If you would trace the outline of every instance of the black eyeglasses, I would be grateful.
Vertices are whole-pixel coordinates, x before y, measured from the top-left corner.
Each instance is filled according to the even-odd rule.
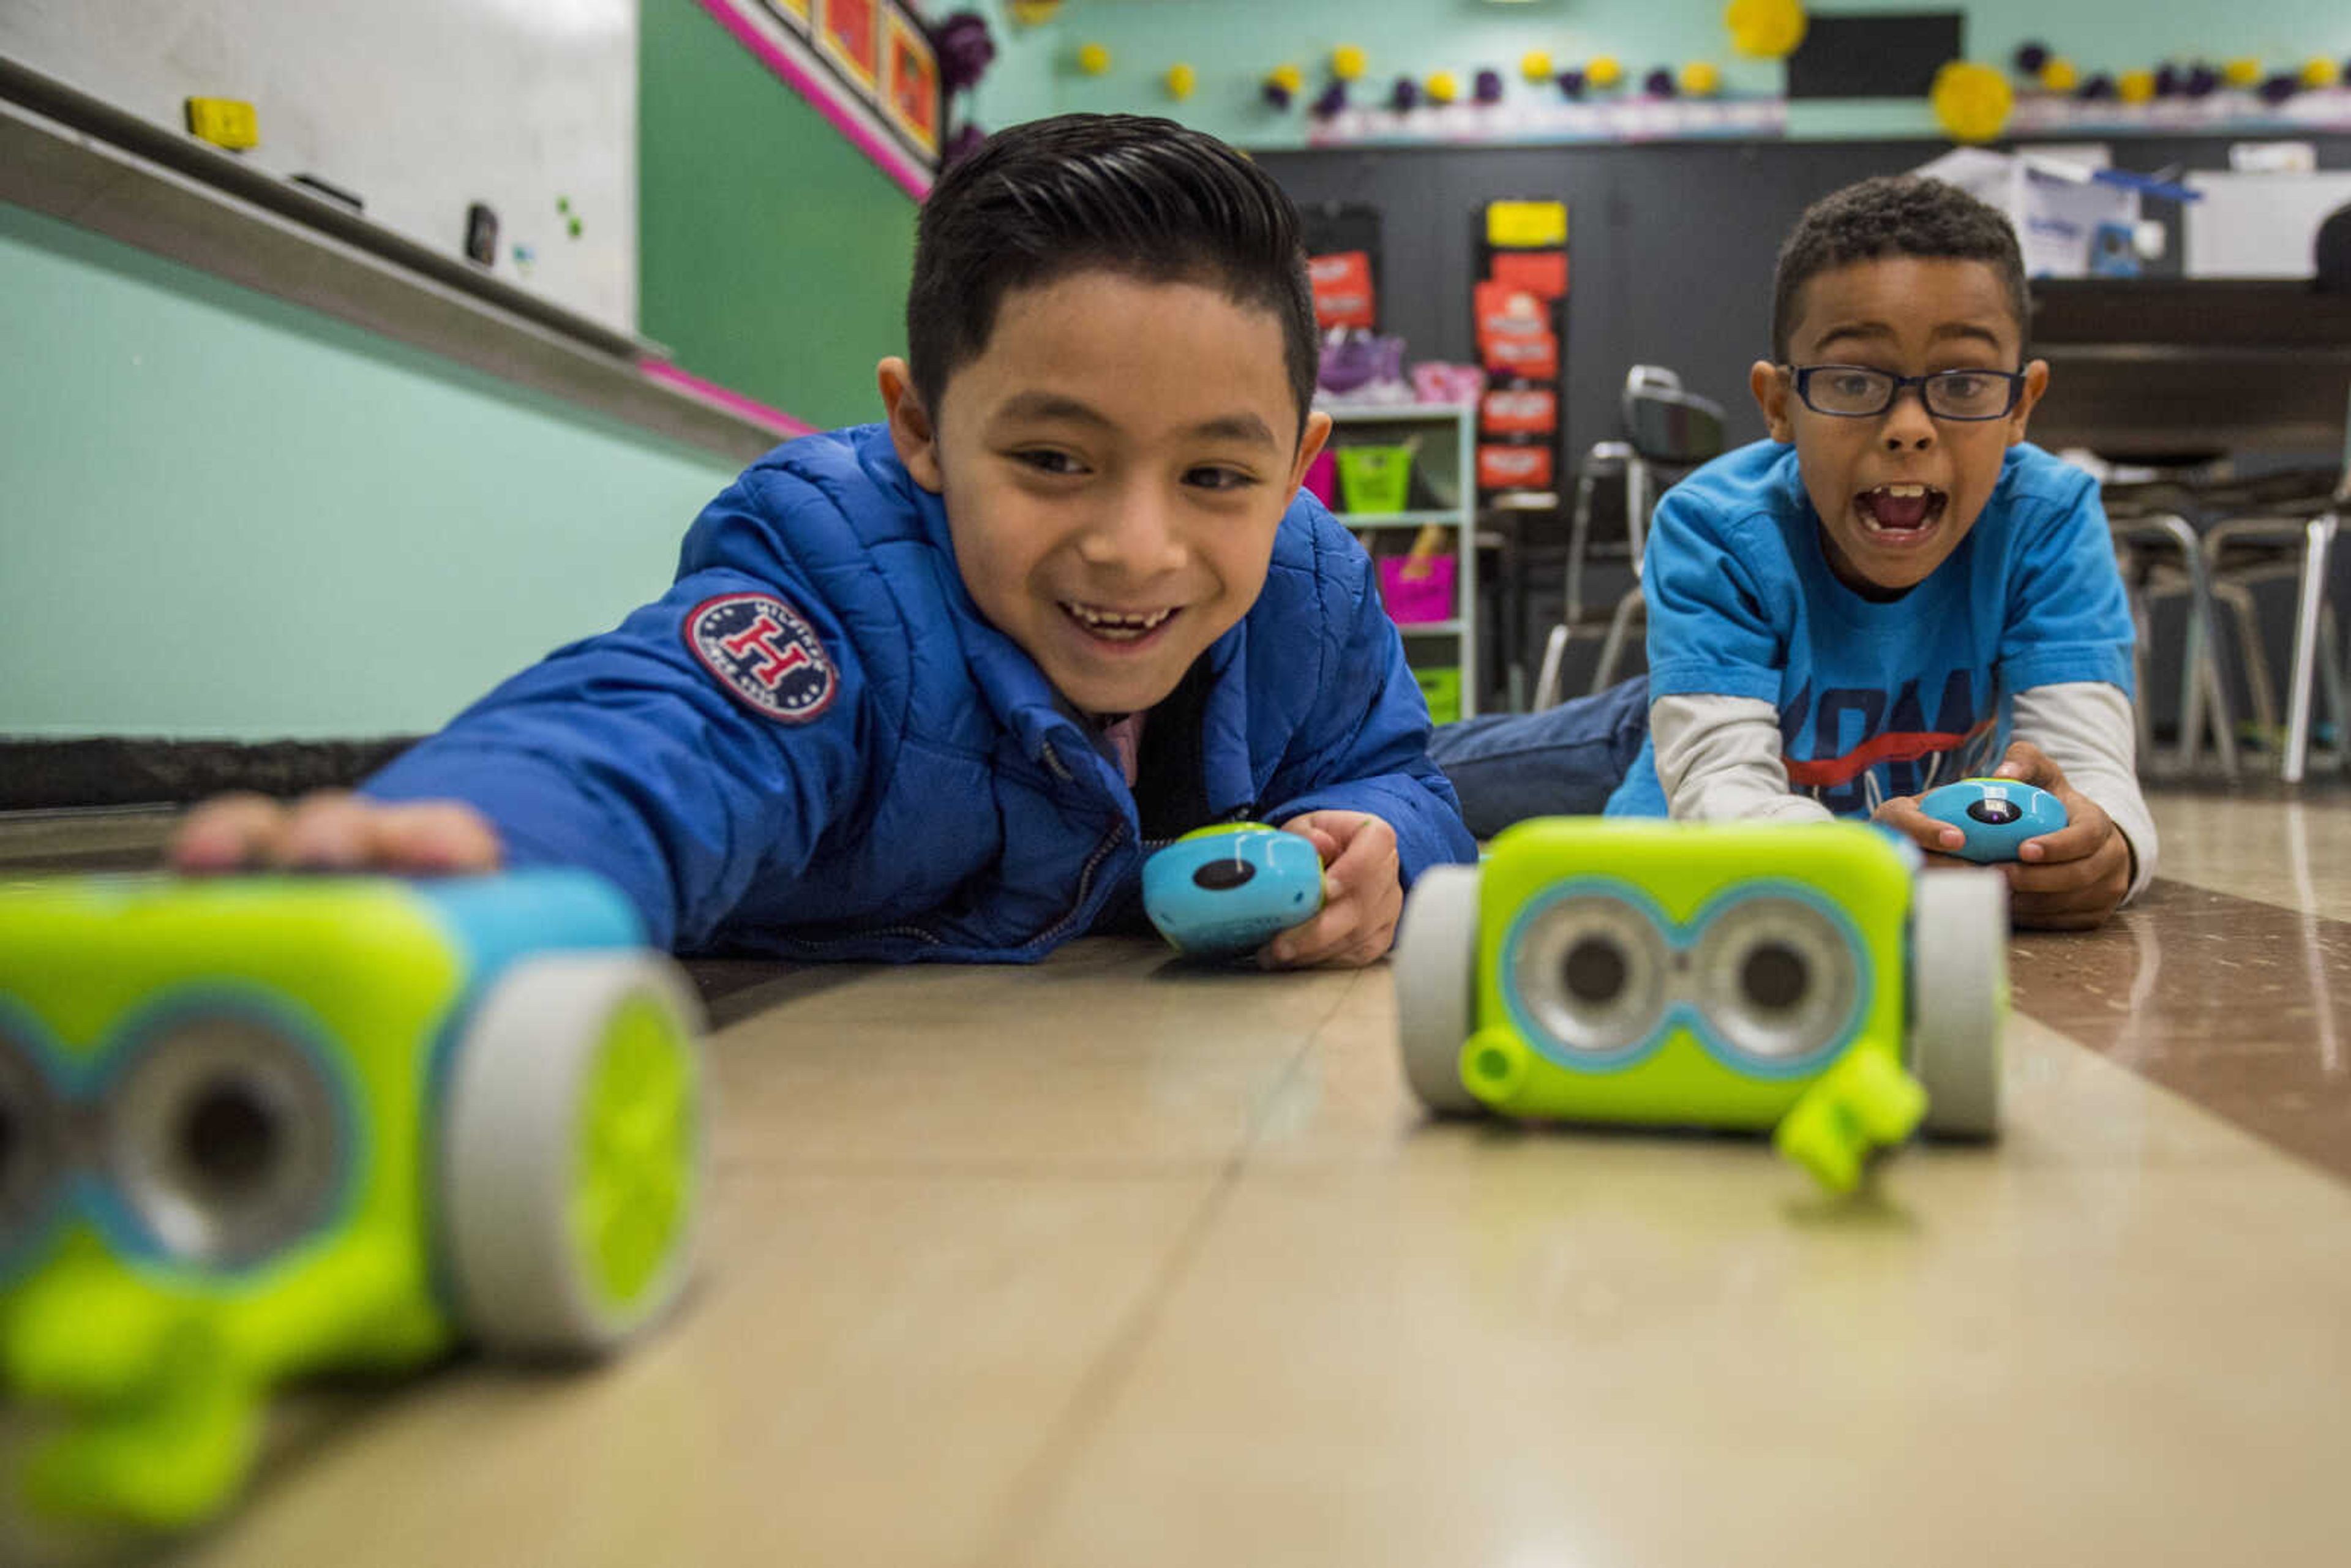
[[[1906,387],[1917,386],[1927,412],[1935,418],[1954,421],[1986,421],[2005,417],[2014,407],[2025,378],[2023,372],[1959,368],[1918,376],[1903,376],[1866,367],[1832,364],[1803,367],[1788,366],[1798,397],[1813,412],[1836,417],[1875,417],[1889,410]]]

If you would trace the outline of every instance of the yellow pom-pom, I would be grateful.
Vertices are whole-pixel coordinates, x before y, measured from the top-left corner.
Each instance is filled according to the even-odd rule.
[[[1940,68],[1932,85],[1931,102],[1938,122],[1956,141],[1980,142],[1994,139],[2006,128],[2013,105],[2013,95],[2006,77],[1989,66],[1954,60]]]
[[[1459,82],[1452,72],[1439,71],[1430,76],[1426,84],[1426,95],[1431,101],[1440,104],[1448,104],[1457,100],[1459,95]]]
[[[2251,88],[2258,85],[2262,78],[2262,63],[2257,57],[2242,57],[2228,61],[2222,70],[2223,79],[2231,86],[2240,88]]]
[[[2053,92],[2070,92],[2079,85],[2079,71],[2073,62],[2062,57],[2053,57],[2045,63],[2039,73],[2039,83],[2044,89]]]
[[[1719,68],[1709,61],[1694,61],[1682,66],[1677,79],[1681,92],[1687,96],[1698,97],[1711,96],[1719,90],[1722,78]]]
[[[1331,61],[1331,70],[1333,77],[1343,81],[1353,81],[1362,78],[1368,68],[1368,57],[1365,50],[1355,45],[1343,45],[1334,49]]]
[[[1197,78],[1196,68],[1187,63],[1178,63],[1170,67],[1164,76],[1165,85],[1170,97],[1179,100],[1188,99],[1196,89]]]
[[[2153,72],[2146,69],[2135,69],[2122,72],[2116,79],[2117,97],[2125,103],[2140,104],[2151,101],[2156,97],[2156,79]]]
[[[1090,42],[1081,46],[1078,52],[1077,58],[1080,68],[1083,73],[1092,76],[1102,76],[1111,68],[1112,59],[1110,49],[1099,43]]]
[[[1552,77],[1554,73],[1552,57],[1548,51],[1533,50],[1522,56],[1520,65],[1522,77],[1530,82],[1541,82]]]
[[[1729,0],[1723,16],[1735,49],[1742,55],[1768,58],[1783,58],[1799,47],[1808,29],[1808,16],[1800,0]]]
[[[1303,74],[1300,68],[1293,64],[1285,63],[1270,73],[1267,78],[1268,82],[1294,96],[1302,90]]]
[[[1589,60],[1584,72],[1587,83],[1592,87],[1605,89],[1619,85],[1625,79],[1625,68],[1620,60],[1612,56],[1600,56]]]
[[[2299,80],[2304,88],[2314,90],[2323,90],[2336,86],[2343,74],[2335,62],[2326,57],[2314,57],[2305,62],[2299,74]]]

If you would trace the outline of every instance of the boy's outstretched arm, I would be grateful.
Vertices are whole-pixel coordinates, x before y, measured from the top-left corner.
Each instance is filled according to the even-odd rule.
[[[725,570],[693,572],[611,632],[560,650],[510,681],[368,781],[361,792],[382,803],[459,800],[495,826],[508,863],[574,865],[604,873],[638,904],[655,944],[690,948],[704,944],[758,874],[801,866],[863,771],[859,750],[861,679],[852,649],[820,601],[805,589]]]
[[[639,909],[655,945],[691,947],[705,942],[761,870],[801,864],[859,779],[860,676],[852,649],[814,594],[732,570],[695,571],[612,631],[564,648],[511,679],[366,782],[359,793],[316,796],[289,810],[257,797],[225,797],[194,812],[172,849],[173,863],[191,872],[282,866],[423,873],[553,863],[596,871],[618,885]]]

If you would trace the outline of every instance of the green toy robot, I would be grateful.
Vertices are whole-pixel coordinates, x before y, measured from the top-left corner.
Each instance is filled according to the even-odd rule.
[[[1999,1040],[2006,1014],[2006,884],[1997,872],[1923,870],[1915,848],[1868,823],[1700,824],[1562,818],[1523,822],[1497,836],[1480,866],[1432,868],[1417,881],[1402,922],[1395,963],[1401,1049],[1409,1085],[1433,1111],[1544,1120],[1774,1130],[1777,1146],[1834,1191],[1856,1186],[1873,1154],[1917,1130],[1988,1139],[1999,1130]]]
[[[305,1374],[415,1367],[467,1341],[496,1352],[570,1357],[610,1351],[663,1312],[686,1278],[705,1141],[705,1085],[694,993],[667,957],[645,950],[635,913],[601,880],[567,872],[420,882],[355,878],[83,879],[0,885],[0,1381],[17,1440],[0,1476],[12,1534],[37,1539],[181,1530],[225,1507],[251,1469],[271,1388]]]

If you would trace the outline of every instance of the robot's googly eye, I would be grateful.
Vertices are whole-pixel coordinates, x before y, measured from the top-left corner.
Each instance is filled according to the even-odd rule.
[[[5,1253],[37,1222],[66,1166],[65,1113],[27,1047],[12,1036],[5,1021],[0,1021],[0,1253]]]
[[[1656,1030],[1665,1010],[1671,956],[1668,941],[1654,921],[1638,907],[1604,894],[1564,899],[1540,911],[1519,938],[1512,963],[1512,981],[1519,997],[1545,1032],[1568,1051],[1589,1056],[1606,1056],[1642,1043]]]
[[[109,1097],[108,1159],[119,1188],[165,1249],[185,1260],[230,1267],[257,1260],[308,1233],[328,1216],[339,1175],[333,1092],[309,1053],[272,1025],[245,1015],[191,1015],[152,1035]]]
[[[1690,957],[1698,1004],[1717,1037],[1740,1054],[1777,1063],[1797,1061],[1834,1044],[1846,1029],[1861,981],[1858,959],[1843,930],[1813,904],[1798,898],[1766,894],[1740,900],[1710,919]]]

